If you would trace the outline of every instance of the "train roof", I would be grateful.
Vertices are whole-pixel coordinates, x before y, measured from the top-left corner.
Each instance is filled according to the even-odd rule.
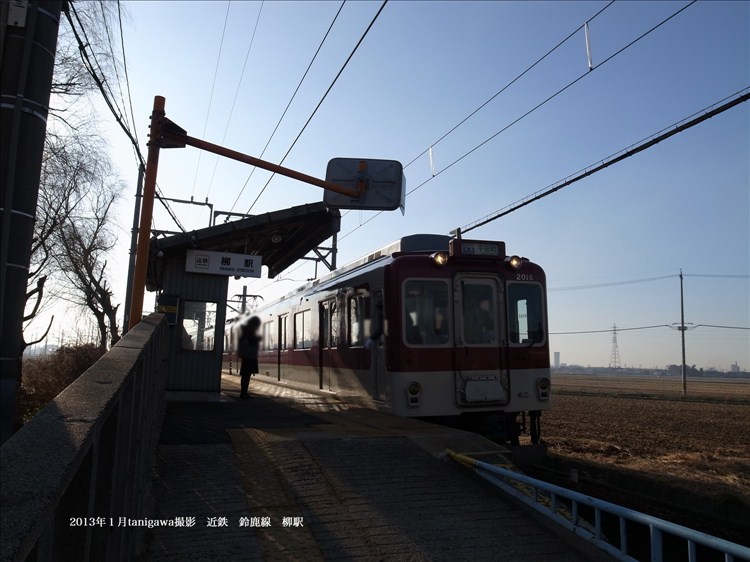
[[[300,287],[285,295],[275,302],[287,299],[313,289],[313,293],[323,290],[333,281],[338,283],[350,276],[353,277],[366,271],[371,267],[379,267],[385,258],[390,258],[395,254],[404,252],[413,253],[430,253],[438,251],[448,251],[451,236],[432,234],[415,234],[403,237],[377,250],[359,258],[341,267],[318,279]]]

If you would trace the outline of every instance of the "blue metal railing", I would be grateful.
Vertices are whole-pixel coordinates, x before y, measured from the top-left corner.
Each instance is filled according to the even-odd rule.
[[[0,562],[69,560],[92,561],[127,561],[135,559],[144,547],[144,528],[119,524],[122,518],[140,519],[150,512],[151,465],[164,411],[168,328],[163,315],[153,314],[125,335],[113,348],[54,399],[0,447]]]
[[[503,468],[483,462],[450,450],[445,451],[451,458],[471,468],[484,479],[603,550],[619,560],[636,561],[628,552],[627,522],[631,521],[649,527],[651,562],[661,562],[663,558],[663,535],[667,534],[686,541],[689,562],[697,562],[697,545],[705,546],[724,555],[725,562],[750,561],[750,548],[721,539],[671,522],[604,501]],[[619,519],[619,548],[609,543],[602,533],[602,513],[611,514]],[[579,506],[586,506],[594,510],[594,524],[590,524],[579,517]],[[560,499],[568,500],[569,506],[562,503]]]

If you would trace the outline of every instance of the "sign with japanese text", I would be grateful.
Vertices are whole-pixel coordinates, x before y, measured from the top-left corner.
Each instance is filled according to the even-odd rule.
[[[177,316],[179,305],[179,295],[162,294],[157,295],[157,303],[156,312],[165,314],[169,325],[175,325],[177,322]]]
[[[261,277],[262,256],[198,250],[187,250],[186,257],[186,271],[190,272],[232,276],[253,277]]]

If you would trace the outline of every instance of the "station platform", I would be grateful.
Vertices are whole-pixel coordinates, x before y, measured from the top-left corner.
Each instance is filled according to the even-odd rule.
[[[239,400],[239,378],[224,374],[220,400],[211,402],[169,401],[158,450],[153,489],[155,519],[194,523],[190,526],[156,526],[149,531],[149,547],[143,558],[150,561],[215,560],[441,560],[594,561],[611,559],[581,539],[558,528],[523,505],[515,503],[479,479],[467,469],[446,458],[445,447],[498,464],[506,462],[503,447],[477,435],[416,420],[400,418],[337,399],[334,395],[308,393],[253,379],[250,386],[252,399]]]

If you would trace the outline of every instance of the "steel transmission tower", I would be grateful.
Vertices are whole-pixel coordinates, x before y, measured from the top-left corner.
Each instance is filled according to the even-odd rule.
[[[618,345],[617,340],[617,330],[616,323],[613,327],[612,347],[610,360],[609,367],[617,369],[620,368],[620,358]]]

